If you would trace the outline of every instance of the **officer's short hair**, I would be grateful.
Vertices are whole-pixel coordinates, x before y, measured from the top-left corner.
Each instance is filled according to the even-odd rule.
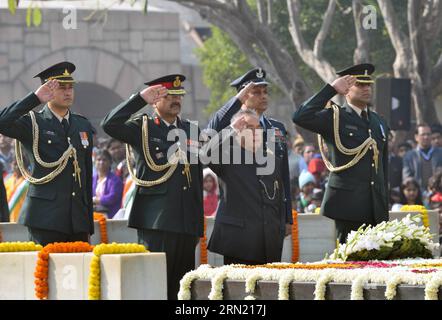
[[[245,109],[241,109],[236,113],[232,116],[231,123],[232,123],[241,116],[246,115],[250,115],[255,117],[258,118],[258,115],[255,110],[247,108]]]

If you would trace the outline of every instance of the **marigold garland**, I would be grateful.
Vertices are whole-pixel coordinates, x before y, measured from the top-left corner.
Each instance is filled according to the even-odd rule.
[[[425,206],[421,205],[405,205],[401,207],[400,211],[405,212],[419,212],[422,216],[422,222],[424,226],[428,228],[429,226],[429,220],[428,211]]]
[[[38,251],[42,250],[42,246],[33,242],[3,242],[5,243],[0,243],[0,252],[17,252],[34,251]]]
[[[90,268],[88,294],[88,300],[100,300],[101,296],[100,263],[100,256],[104,254],[119,254],[138,253],[142,253],[149,252],[144,245],[132,243],[124,243],[122,244],[113,243],[109,244],[101,244],[96,246],[93,250],[94,255],[91,261]]]
[[[292,225],[292,254],[291,261],[294,263],[298,262],[300,253],[299,250],[299,237],[298,218],[298,214],[297,212],[294,208],[292,211],[293,224]]]
[[[107,244],[108,242],[107,223],[106,224],[107,219],[105,215],[103,214],[94,212],[93,217],[95,222],[96,220],[99,224],[100,229],[101,243]]]
[[[93,246],[86,242],[67,242],[65,243],[58,242],[54,243],[51,243],[42,248],[38,255],[38,258],[34,275],[35,277],[35,293],[37,298],[41,300],[43,299],[47,299],[49,290],[48,287],[48,274],[49,258],[49,254],[54,253],[69,253],[86,252],[90,252],[93,250]]]
[[[207,220],[208,219],[204,218],[204,226],[203,237],[200,238],[200,264],[207,264],[208,262],[207,242]]]

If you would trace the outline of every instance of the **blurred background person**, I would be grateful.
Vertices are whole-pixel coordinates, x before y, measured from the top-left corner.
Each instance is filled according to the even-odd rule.
[[[314,157],[314,158],[310,160],[310,162],[308,166],[308,171],[315,177],[315,181],[316,187],[324,190],[327,176],[327,169],[324,162],[321,158]]]
[[[205,168],[203,171],[203,196],[204,212],[204,216],[207,217],[215,216],[219,203],[219,194],[218,179],[215,173],[209,168]]]
[[[413,178],[408,178],[403,181],[400,187],[400,202],[393,204],[391,211],[400,211],[401,207],[405,205],[424,205],[422,196],[422,192],[419,183]]]
[[[113,173],[111,171],[112,158],[108,151],[104,150],[99,150],[96,154],[95,164],[96,172],[93,176],[92,186],[93,194],[94,211],[106,214],[108,218],[112,218],[119,209],[120,209],[123,189],[123,183],[120,178]]]
[[[13,139],[4,135],[0,134],[0,162],[1,162],[3,166],[3,170],[4,174],[10,174],[12,171],[11,164],[14,157],[13,146]]]
[[[416,127],[415,134],[415,139],[417,143],[417,147],[406,154],[403,160],[403,165],[402,180],[412,177],[415,179],[423,190],[427,190],[428,181],[432,175],[442,168],[442,148],[431,146],[431,128],[425,124],[421,124]]]
[[[311,201],[306,210],[306,212],[311,213],[319,213],[317,209],[320,209],[322,202],[324,194],[323,190],[319,189],[320,188],[316,188],[312,190],[314,191],[313,192],[311,197]]]
[[[297,200],[297,212],[302,213],[306,212],[307,207],[311,204],[312,200],[313,190],[315,188],[315,184],[316,182],[314,176],[308,171],[304,171],[300,173],[299,182],[299,187],[301,192],[300,193]]]
[[[412,150],[412,145],[408,142],[404,142],[398,145],[398,150],[397,155],[401,158],[403,159],[406,153]]]
[[[124,181],[128,174],[127,169],[125,169],[126,165],[125,158],[125,148],[124,143],[116,139],[112,138],[108,142],[106,149],[109,153],[111,155],[112,159],[111,171],[120,178]]]
[[[22,175],[17,164],[15,157],[14,157],[11,164],[12,172],[5,179],[5,186],[8,202],[8,206],[10,214],[9,217],[10,222],[16,222],[18,221],[23,204],[26,198],[27,192],[29,187],[29,183]],[[24,157],[24,163],[25,167],[29,167],[29,163]]]
[[[438,124],[436,124],[431,126],[432,135],[431,136],[432,146],[442,148],[442,125]]]
[[[303,158],[307,168],[310,162],[313,158],[316,152],[316,149],[314,145],[310,143],[306,143],[308,144],[305,144],[303,152]]]

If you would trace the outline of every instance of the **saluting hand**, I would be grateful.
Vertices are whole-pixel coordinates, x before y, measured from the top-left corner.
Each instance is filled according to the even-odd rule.
[[[356,78],[350,75],[345,75],[345,76],[338,78],[331,84],[338,93],[339,94],[344,95],[348,94],[348,93],[350,89],[356,82]]]
[[[257,86],[258,85],[253,82],[250,82],[242,89],[240,91],[237,95],[236,97],[240,100],[243,105],[248,97],[248,95],[253,88]]]
[[[166,88],[160,84],[158,85],[150,86],[141,91],[140,94],[141,96],[146,102],[147,103],[152,105],[156,103],[162,98],[166,96],[167,96],[168,92]]]
[[[43,84],[37,89],[35,93],[39,99],[41,103],[46,103],[50,101],[54,98],[54,92],[59,86],[59,84],[57,80],[53,79],[54,80],[50,80]]]

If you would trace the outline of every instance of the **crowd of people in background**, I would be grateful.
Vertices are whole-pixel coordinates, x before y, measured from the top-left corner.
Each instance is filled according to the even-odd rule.
[[[414,140],[397,141],[394,131],[389,137],[389,186],[390,198],[389,209],[396,212],[404,205],[423,205],[428,209],[439,209],[442,217],[442,125],[418,125],[415,131]],[[102,138],[95,142],[93,157],[94,166],[93,187],[93,195],[94,211],[105,214],[109,218],[126,218],[134,194],[135,186],[128,172],[126,160],[125,145],[116,139]],[[305,142],[302,136],[298,135],[291,139],[289,154],[289,166],[292,201],[292,207],[301,213],[318,213],[327,184],[329,172],[317,147],[313,144]],[[10,222],[17,222],[30,183],[21,174],[16,162],[14,151],[14,140],[0,134],[0,167],[5,188]],[[216,174],[208,168],[203,171],[204,213],[206,217],[215,216],[219,203],[221,189]]]

